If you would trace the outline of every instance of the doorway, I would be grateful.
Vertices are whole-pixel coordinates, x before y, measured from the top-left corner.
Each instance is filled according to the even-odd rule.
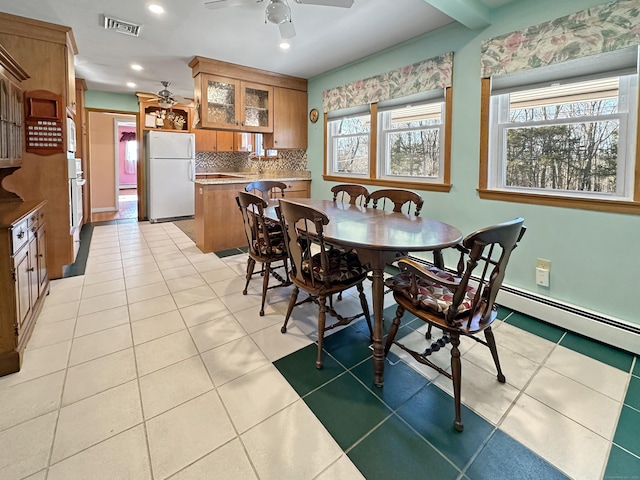
[[[138,145],[135,122],[124,121],[119,119],[115,119],[116,136],[115,136],[117,144],[115,150],[117,152],[116,165],[116,183],[118,203],[118,218],[122,219],[129,218],[137,218],[138,212],[137,174],[138,164]]]
[[[91,222],[127,219],[137,219],[137,207],[138,203],[137,180],[138,146],[136,131],[136,116],[121,113],[100,111],[88,111],[88,127],[90,174],[91,196]]]

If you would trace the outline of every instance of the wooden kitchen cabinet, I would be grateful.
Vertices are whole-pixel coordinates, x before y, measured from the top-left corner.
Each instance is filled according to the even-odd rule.
[[[254,145],[254,135],[252,134],[228,131],[200,129],[194,129],[196,152],[251,152]]]
[[[244,190],[251,180],[228,183],[196,183],[195,202],[195,214],[194,225],[196,240],[196,246],[205,253],[246,246],[247,240],[241,215],[235,199],[238,192]],[[308,198],[310,193],[310,180],[304,180],[286,181],[285,198]],[[219,174],[211,174],[210,179],[220,178]],[[269,179],[279,181],[278,177]]]
[[[264,135],[264,145],[265,149],[302,149],[306,150],[308,133],[307,124],[307,92],[303,91],[286,88],[274,87],[274,116],[273,133]]]
[[[74,57],[77,53],[77,49],[74,42],[69,42],[66,47],[66,69],[67,91],[66,100],[67,98],[67,108],[72,117],[74,117],[76,113],[77,102],[76,97],[75,70],[74,61]]]
[[[199,74],[196,78],[196,91],[201,92],[199,107],[200,111],[200,127],[205,128],[257,132],[271,132],[273,128],[273,87],[210,74]]]
[[[194,129],[195,139],[195,148],[196,152],[212,152],[216,151],[217,147],[217,132],[214,130]]]
[[[0,203],[0,296],[3,300],[0,304],[0,376],[19,371],[23,353],[44,302],[44,298],[49,290],[49,279],[46,266],[47,256],[45,201],[10,201]]]
[[[285,198],[310,198],[310,186],[311,180],[297,180],[295,181],[287,181],[283,182],[287,185],[285,192]]]
[[[196,56],[189,64],[194,78],[194,100],[199,109],[201,128],[242,131],[259,134],[269,137],[264,145],[267,149],[307,149],[307,79],[300,78]]]
[[[83,178],[87,179],[86,183],[82,186],[82,194],[83,214],[82,225],[90,221],[91,208],[90,203],[90,183],[88,180],[90,177],[90,166],[88,161],[87,124],[87,118],[84,104],[85,102],[85,92],[87,88],[85,80],[81,78],[76,78],[75,84],[76,90],[76,114],[75,118],[76,128],[76,158],[80,158],[83,172]]]
[[[68,27],[0,12],[0,43],[30,76],[20,84],[25,95],[35,91],[45,91],[60,99],[61,111],[60,121],[65,148],[45,156],[36,151],[26,151],[23,144],[22,166],[2,179],[2,189],[10,194],[25,201],[47,201],[47,270],[49,278],[62,278],[65,267],[75,261],[76,244],[70,222],[70,194],[66,145],[69,135],[66,118],[77,114],[73,57],[77,49],[72,30]],[[0,198],[13,198],[6,193],[0,192]]]

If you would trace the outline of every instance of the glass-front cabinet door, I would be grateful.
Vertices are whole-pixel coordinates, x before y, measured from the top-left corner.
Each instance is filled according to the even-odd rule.
[[[196,78],[196,98],[200,92],[200,127],[225,130],[244,131],[255,133],[271,133],[273,129],[273,104],[274,100],[273,87],[271,86],[242,81],[235,79],[207,74],[199,74]]]
[[[205,75],[201,84],[202,88],[201,122],[203,127],[215,128],[236,129],[240,128],[240,110],[239,106],[240,92],[240,82],[236,80],[222,77],[218,77],[210,75]]]
[[[243,130],[247,130],[253,132],[273,132],[273,87],[264,85],[241,82],[242,100],[241,98],[242,111],[242,119],[241,126]]]

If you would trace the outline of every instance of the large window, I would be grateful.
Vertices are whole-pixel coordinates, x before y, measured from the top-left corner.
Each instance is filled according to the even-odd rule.
[[[608,68],[607,62],[588,57],[561,64],[486,80],[483,89],[483,120],[481,145],[486,145],[481,162],[480,196],[489,198],[602,210],[627,211],[630,203],[638,200],[638,176],[636,171],[638,94],[637,54],[635,50],[616,54],[617,68]],[[620,210],[615,204],[627,204]]]
[[[337,118],[328,122],[327,126],[328,144],[328,156],[329,172],[334,175],[359,176],[369,176],[369,152],[371,125],[371,115],[367,113],[355,115],[349,115]]]
[[[381,178],[400,180],[409,180],[418,178],[428,181],[442,181],[443,141],[444,137],[442,116],[444,102],[436,102],[417,106],[409,105],[378,112],[378,169]]]
[[[446,102],[443,90],[429,92],[410,97],[368,105],[350,111],[330,113],[327,119],[326,164],[325,179],[385,186],[392,186],[444,191],[449,191],[449,168],[450,148],[447,112],[451,94],[449,88]]]

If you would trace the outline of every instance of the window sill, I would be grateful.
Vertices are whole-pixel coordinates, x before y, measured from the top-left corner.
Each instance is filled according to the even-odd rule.
[[[478,189],[479,196],[484,199],[493,200],[559,207],[609,212],[629,214],[640,214],[640,202],[628,201],[606,200],[577,198],[569,197],[560,197],[552,195],[536,194],[527,194],[519,192],[510,192],[494,190]]]
[[[382,179],[377,179],[339,176],[323,175],[323,179],[326,181],[355,184],[370,185],[395,188],[413,189],[427,191],[450,192],[452,185],[450,184],[433,183],[421,182],[414,182],[398,181]]]

